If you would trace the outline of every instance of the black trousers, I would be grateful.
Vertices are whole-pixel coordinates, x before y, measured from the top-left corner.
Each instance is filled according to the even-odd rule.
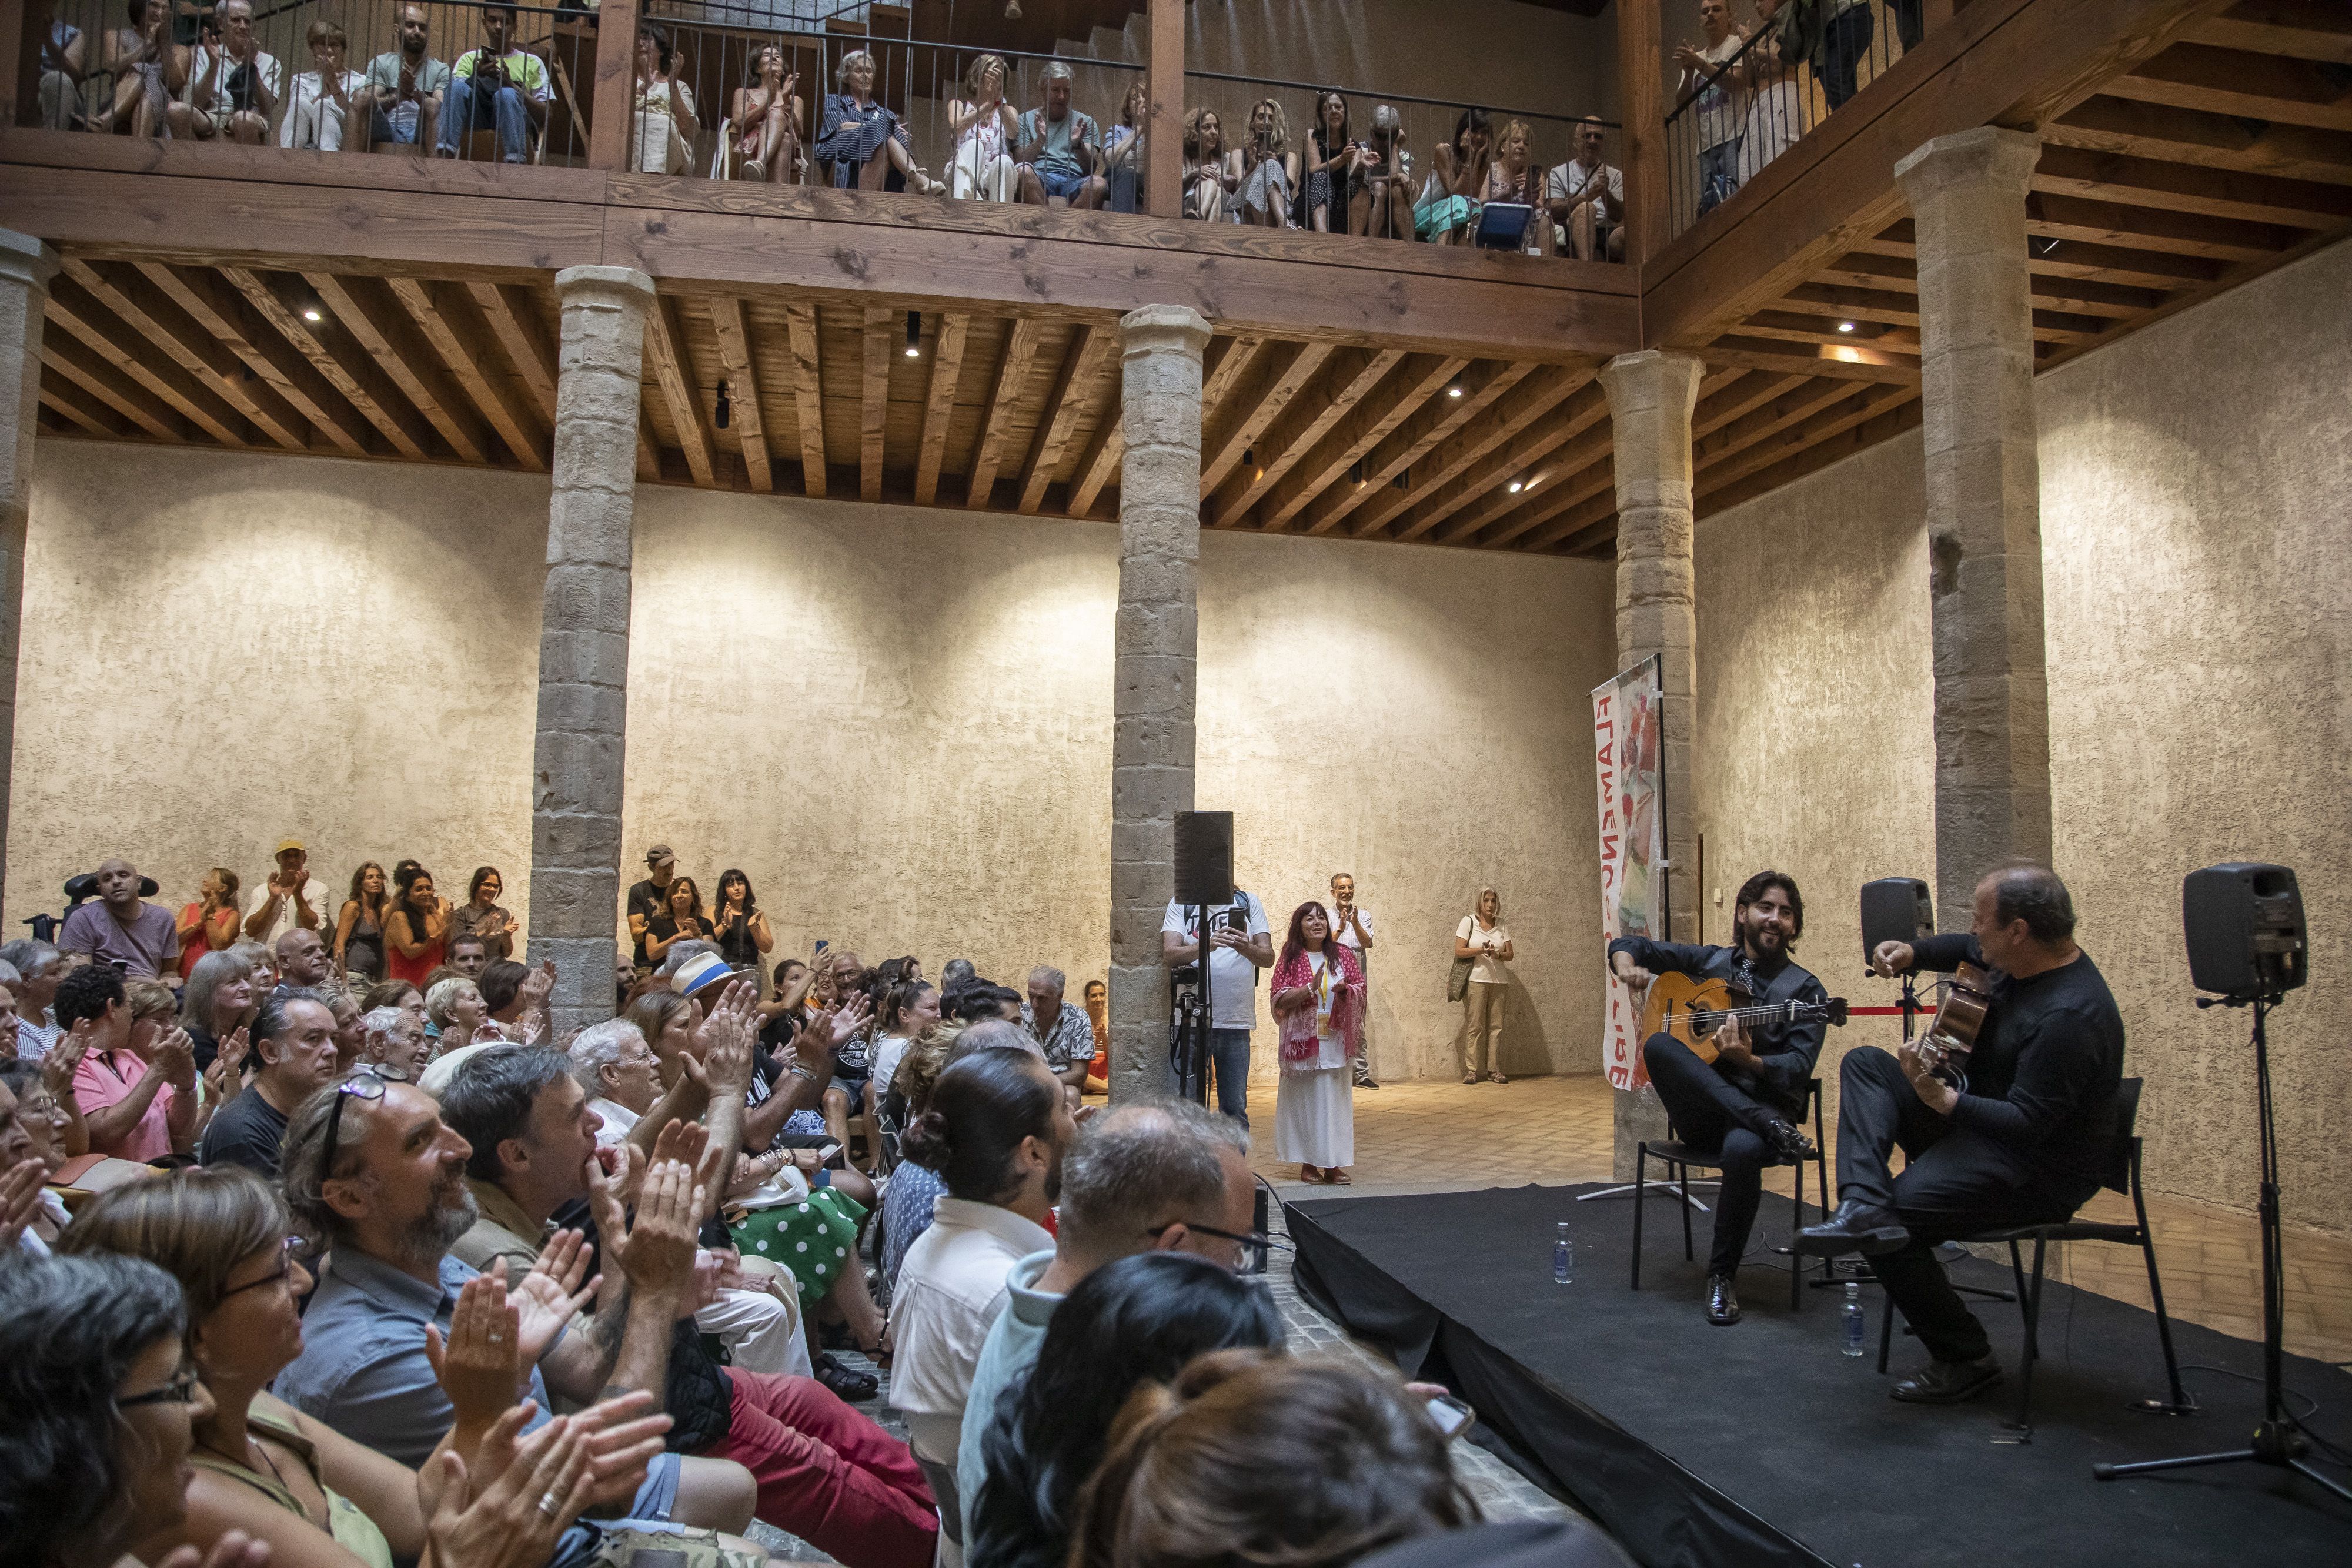
[[[1904,1074],[1896,1057],[1882,1049],[1863,1046],[1848,1052],[1841,1065],[1838,1156],[1840,1197],[1895,1212],[1913,1238],[1904,1249],[1868,1260],[1885,1290],[1933,1357],[1943,1362],[1975,1361],[1991,1353],[1988,1336],[1932,1255],[1936,1243],[1988,1230],[2065,1220],[2096,1187],[2053,1181],[2034,1172],[2019,1152],[1964,1128],[1927,1107]],[[1901,1175],[1890,1175],[1890,1155],[1899,1146],[1907,1161]]]
[[[1774,1158],[1764,1132],[1781,1114],[1707,1063],[1673,1036],[1660,1032],[1644,1040],[1643,1053],[1649,1078],[1667,1109],[1678,1137],[1696,1146],[1720,1146],[1720,1186],[1708,1267],[1710,1274],[1734,1274],[1744,1253],[1760,1200],[1761,1172]]]

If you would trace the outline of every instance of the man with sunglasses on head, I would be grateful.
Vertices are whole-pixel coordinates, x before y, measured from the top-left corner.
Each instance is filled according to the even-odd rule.
[[[1255,1182],[1247,1162],[1249,1134],[1239,1122],[1184,1100],[1125,1104],[1090,1123],[1063,1158],[1055,1248],[1020,1259],[1008,1277],[1009,1302],[991,1328],[975,1367],[955,1469],[961,1538],[968,1562],[992,1559],[972,1539],[973,1514],[985,1469],[982,1445],[1006,1389],[1026,1385],[1058,1302],[1093,1271],[1123,1257],[1156,1250],[1185,1250],[1238,1270],[1254,1238]]]
[[[275,1182],[279,1174],[280,1145],[294,1108],[332,1080],[337,1063],[334,1014],[325,997],[314,988],[280,988],[265,999],[249,1030],[250,1048],[243,1064],[247,1080],[245,1090],[214,1115],[197,1148],[201,1165],[240,1164]]]

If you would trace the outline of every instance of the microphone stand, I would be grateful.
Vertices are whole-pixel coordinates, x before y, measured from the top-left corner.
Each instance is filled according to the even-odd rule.
[[[2251,1007],[2258,1096],[2258,1124],[2261,1170],[2258,1206],[2261,1239],[2263,1310],[2263,1415],[2247,1448],[2205,1454],[2125,1464],[2093,1464],[2093,1477],[2103,1481],[2153,1473],[2250,1460],[2296,1472],[2348,1503],[2352,1501],[2352,1490],[2321,1472],[2303,1458],[2311,1446],[2286,1406],[2283,1384],[2283,1329],[2284,1267],[2279,1176],[2271,1076],[2267,1056],[2266,1014],[2284,998],[2281,993],[2258,993],[2251,997],[2197,998],[2196,1007]]]

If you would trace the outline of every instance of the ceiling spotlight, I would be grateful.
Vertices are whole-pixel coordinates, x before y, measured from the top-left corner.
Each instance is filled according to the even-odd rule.
[[[907,314],[907,334],[905,352],[907,358],[920,358],[921,317],[919,311],[909,310]]]
[[[730,426],[731,413],[731,404],[729,383],[723,380],[719,383],[714,413],[716,428],[723,430]]]
[[[309,322],[315,323],[320,322],[323,319],[321,312],[316,308],[304,308],[301,314],[304,319]]]
[[[1462,382],[1458,379],[1449,383],[1446,389],[1446,395],[1450,398],[1457,399],[1463,397],[1466,390]]]
[[[1523,482],[1514,479],[1507,486],[1507,493],[1514,494],[1519,493],[1524,487]]]
[[[1837,330],[1842,333],[1852,333],[1856,330],[1856,324],[1852,321],[1840,321],[1837,326]]]

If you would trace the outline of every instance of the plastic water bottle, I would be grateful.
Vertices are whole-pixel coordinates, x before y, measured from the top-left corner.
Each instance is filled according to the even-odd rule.
[[[1845,1286],[1845,1300],[1841,1308],[1841,1346],[1843,1354],[1848,1357],[1858,1358],[1864,1355],[1866,1334],[1866,1314],[1861,1301],[1859,1281],[1848,1281]]]
[[[1553,1250],[1552,1271],[1555,1285],[1565,1286],[1574,1282],[1574,1247],[1568,1222],[1561,1221],[1558,1223],[1557,1236]]]

